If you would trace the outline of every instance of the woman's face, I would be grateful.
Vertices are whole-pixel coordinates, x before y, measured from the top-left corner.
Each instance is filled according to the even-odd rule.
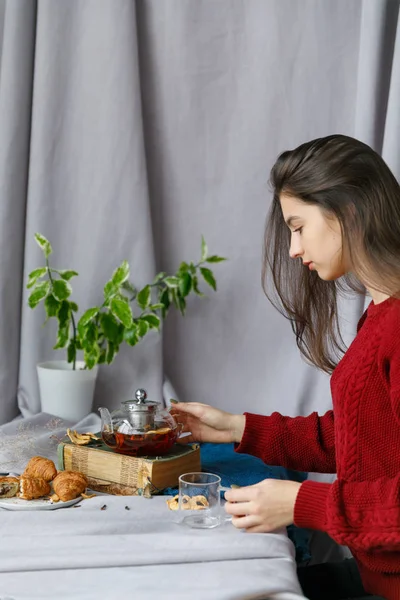
[[[328,281],[337,279],[347,272],[342,257],[342,238],[340,225],[336,217],[327,218],[318,206],[309,204],[283,193],[279,196],[284,219],[291,232],[291,240],[289,253],[292,258],[300,258],[305,266],[311,270],[315,270],[321,279]]]

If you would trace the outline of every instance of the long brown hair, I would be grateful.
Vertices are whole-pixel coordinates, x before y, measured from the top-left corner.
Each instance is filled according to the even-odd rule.
[[[275,307],[291,321],[298,347],[306,360],[326,372],[331,373],[345,349],[339,326],[337,301],[339,292],[350,289],[363,293],[366,286],[393,296],[399,296],[400,280],[400,186],[382,158],[367,145],[353,138],[342,135],[332,135],[305,143],[293,150],[281,153],[271,171],[270,181],[273,189],[273,199],[265,228],[265,248],[262,278],[265,292]],[[351,273],[336,281],[322,281],[316,272],[305,269],[300,261],[289,258],[290,232],[284,221],[279,199],[282,192],[309,204],[317,205],[327,217],[336,217],[342,230],[342,252],[347,264],[351,265]],[[271,290],[269,279],[274,283]]]

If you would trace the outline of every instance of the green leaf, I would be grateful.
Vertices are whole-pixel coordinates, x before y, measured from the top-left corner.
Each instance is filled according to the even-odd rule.
[[[124,338],[124,332],[126,328],[125,327],[121,322],[118,327],[119,327],[118,331],[118,335],[116,344],[119,348],[119,344],[122,343],[122,342]]]
[[[186,302],[184,298],[178,294],[177,295],[177,300],[178,308],[183,316],[185,315],[186,306]]]
[[[155,284],[157,283],[167,275],[165,272],[161,272],[157,274],[153,280],[153,282],[151,283]]]
[[[149,329],[149,323],[145,320],[142,319],[144,318],[140,318],[137,322],[138,330],[138,334],[140,337],[144,337],[147,333]]]
[[[50,287],[50,281],[45,281],[47,282],[42,282],[37,284],[30,295],[28,299],[28,303],[31,309],[36,307],[42,299],[46,297],[49,291]]]
[[[179,280],[179,290],[182,297],[186,297],[190,292],[192,285],[192,278],[190,274],[191,273],[186,272],[184,273],[183,273]]]
[[[105,350],[104,348],[100,350],[100,355],[98,360],[98,364],[104,364],[106,361],[106,353],[107,355],[106,348]]]
[[[83,328],[87,326],[98,314],[100,310],[98,307],[94,307],[89,309],[83,314],[78,323],[78,328]]]
[[[179,284],[179,278],[178,278],[174,276],[171,276],[166,278],[165,279],[164,281],[168,288],[177,288]]]
[[[111,342],[109,342],[107,347],[106,356],[106,360],[107,364],[111,364],[113,361],[114,357],[116,353],[116,349],[115,345]]]
[[[49,241],[42,235],[38,233],[35,233],[35,239],[38,244],[43,251],[45,255],[46,259],[52,252],[52,248]]]
[[[170,304],[169,292],[168,288],[165,288],[159,297],[159,300],[163,307],[161,310],[162,318],[165,319],[166,315],[167,315]]]
[[[67,360],[69,363],[74,362],[75,359],[76,361],[76,348],[75,344],[73,340],[71,340],[68,346],[67,351]]]
[[[164,304],[160,303],[155,303],[157,304],[150,305],[148,308],[154,311],[157,310],[162,309],[164,308]]]
[[[113,281],[108,281],[110,282],[107,282],[104,288],[104,296],[106,300],[107,300],[114,296],[118,291],[118,286],[115,285]]]
[[[39,268],[34,270],[29,274],[27,287],[28,289],[34,286],[38,279],[44,276],[47,272],[47,267],[42,267],[44,268]]]
[[[70,307],[69,302],[64,300],[61,304],[61,305],[58,312],[58,316],[60,327],[66,326],[68,324],[69,327],[69,323],[71,315],[71,311]]]
[[[85,329],[85,335],[82,341],[83,348],[89,349],[90,347],[94,345],[98,338],[98,331],[97,324],[92,320],[93,321],[89,322]]]
[[[82,333],[81,338],[81,344],[83,349],[86,353],[90,353],[93,347],[98,345],[97,341],[98,339],[98,330],[97,325],[95,321],[91,321],[85,328],[81,329]]]
[[[226,258],[215,255],[212,256],[207,258],[206,261],[206,262],[211,263],[217,263],[222,262],[227,260]]]
[[[73,270],[59,270],[58,273],[62,279],[69,281],[72,277],[80,275],[75,271]]]
[[[89,370],[93,369],[96,364],[96,357],[92,354],[88,353],[84,353],[84,358],[86,365],[87,369]]]
[[[208,249],[207,245],[203,236],[202,235],[201,242],[201,262],[204,262],[206,259],[208,255]]]
[[[137,290],[134,285],[130,282],[128,281],[124,281],[121,286],[122,288],[123,289],[128,292],[134,297],[136,297],[137,291]]]
[[[51,294],[50,294],[45,298],[44,302],[47,318],[56,317],[58,313],[61,303]]]
[[[57,349],[64,348],[66,347],[69,340],[69,328],[68,324],[58,328],[57,340],[56,344],[53,348],[53,349]]]
[[[61,301],[68,298],[71,294],[72,293],[72,289],[69,283],[62,279],[58,280],[54,280],[52,292],[56,299],[57,299]]]
[[[185,299],[181,296],[178,290],[174,288],[173,288],[169,290],[169,296],[171,303],[173,303],[176,308],[183,314],[184,316],[186,307],[186,303]]]
[[[209,268],[200,267],[200,270],[203,277],[206,282],[209,285],[216,291],[217,287],[216,281],[212,272]]]
[[[114,316],[126,327],[131,327],[133,320],[132,312],[129,303],[117,298],[112,298],[110,308]]]
[[[170,288],[169,291],[169,297],[170,303],[173,303],[176,308],[179,309],[178,300],[178,292],[176,288]]]
[[[77,312],[79,309],[78,305],[74,302],[70,302],[70,307],[73,312]]]
[[[136,324],[134,323],[132,327],[124,330],[123,337],[126,342],[127,343],[131,346],[133,346],[137,344],[139,340],[138,332],[138,328]]]
[[[206,296],[199,290],[198,285],[198,280],[197,276],[194,276],[192,279],[192,284],[193,290],[198,296],[202,297]]]
[[[111,280],[114,285],[114,286],[118,287],[125,282],[126,282],[129,277],[130,269],[129,264],[125,259],[121,264],[114,272]]]
[[[195,275],[196,273],[196,267],[192,261],[189,266],[189,270],[192,275]]]
[[[100,358],[100,349],[98,345],[97,344],[93,344],[90,349],[86,350],[85,348],[84,353],[84,360],[89,370],[93,368],[97,363],[99,358]]]
[[[184,273],[188,271],[189,271],[190,267],[189,266],[186,262],[182,262],[180,265],[179,270],[180,273]]]
[[[108,313],[100,313],[100,321],[102,329],[107,340],[113,342],[118,343],[119,339],[119,323],[112,314]]]
[[[140,308],[144,309],[147,308],[150,303],[151,299],[151,290],[150,285],[146,285],[138,294],[136,300]]]
[[[161,322],[159,317],[155,315],[149,314],[141,316],[141,319],[147,322],[151,328],[158,330],[159,330]]]
[[[129,307],[130,303],[130,300],[126,295],[119,292],[115,294],[115,298],[120,300],[127,304]]]

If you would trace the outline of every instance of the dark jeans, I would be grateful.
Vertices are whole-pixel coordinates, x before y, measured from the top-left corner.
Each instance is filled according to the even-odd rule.
[[[299,567],[297,573],[304,595],[310,600],[344,600],[348,599],[369,600],[384,600],[383,598],[367,594],[362,584],[357,565],[354,559],[346,559],[340,562],[324,563],[311,566]]]

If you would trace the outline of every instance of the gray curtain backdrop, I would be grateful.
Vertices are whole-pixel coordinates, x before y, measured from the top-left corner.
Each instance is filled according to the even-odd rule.
[[[112,366],[101,368],[96,391],[96,403],[114,408],[137,387],[147,387],[151,396],[159,400],[164,376],[169,376],[181,400],[207,402],[231,411],[280,412],[293,415],[327,410],[331,403],[328,378],[305,364],[300,357],[289,324],[268,304],[260,285],[263,227],[270,200],[268,173],[279,152],[312,138],[338,132],[359,137],[381,152],[398,178],[400,174],[400,44],[399,1],[392,0],[41,0],[1,0],[0,5],[0,265],[0,423],[8,422],[20,413],[27,417],[40,411],[35,363],[65,356],[52,350],[56,334],[52,323],[43,328],[44,312],[27,308],[26,278],[29,271],[41,265],[42,256],[32,237],[37,230],[49,238],[54,247],[53,266],[76,269],[81,276],[73,280],[74,297],[82,310],[98,302],[105,282],[122,259],[130,261],[133,282],[141,287],[160,270],[173,271],[182,261],[199,258],[201,233],[205,236],[211,251],[229,258],[229,262],[215,266],[219,292],[189,300],[186,318],[171,312],[161,335],[151,333],[136,348],[124,348]],[[346,298],[341,305],[347,340],[352,340],[365,298]]]

